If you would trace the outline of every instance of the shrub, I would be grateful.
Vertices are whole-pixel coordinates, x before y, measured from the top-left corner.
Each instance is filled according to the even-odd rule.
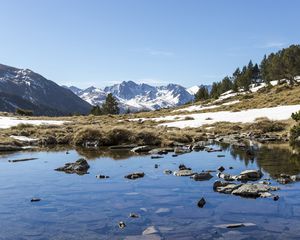
[[[136,134],[135,139],[136,143],[143,145],[160,145],[161,143],[161,138],[156,134],[150,131],[146,130],[145,131],[141,131]]]
[[[73,138],[73,143],[76,145],[82,145],[86,143],[88,141],[97,141],[98,143],[103,145],[103,135],[101,131],[99,129],[95,129],[90,127],[86,127],[81,129],[76,132]]]
[[[186,120],[194,120],[194,118],[190,116],[187,116],[183,119]]]
[[[291,118],[297,122],[300,120],[300,111],[299,111],[295,113],[292,113],[291,117],[293,117]]]
[[[133,135],[134,135],[133,131],[125,128],[117,127],[118,128],[114,128],[108,131],[107,136],[107,144],[110,145],[117,145],[127,143],[132,143],[132,142],[134,139]]]
[[[31,124],[29,124],[21,123],[16,126],[11,127],[11,129],[17,130],[21,130],[31,128],[35,126]]]
[[[278,121],[274,121],[267,119],[259,119],[254,123],[250,125],[250,128],[254,130],[257,130],[263,133],[274,132],[279,132],[284,130],[286,126],[286,124]]]
[[[296,125],[292,127],[290,131],[290,143],[293,145],[298,144],[296,145],[300,145],[300,125]]]
[[[33,111],[31,110],[29,110],[17,108],[16,110],[16,114],[24,116],[32,116],[33,115]]]

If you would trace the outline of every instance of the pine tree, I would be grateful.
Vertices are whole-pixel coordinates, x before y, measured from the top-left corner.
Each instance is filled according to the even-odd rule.
[[[103,113],[100,107],[97,105],[98,106],[93,106],[92,111],[91,109],[91,114],[96,116],[100,115],[104,114]]]
[[[260,64],[260,69],[261,79],[266,82],[267,82],[268,84],[269,80],[267,76],[268,75],[267,70],[267,57],[265,54],[264,57]]]
[[[118,103],[115,97],[114,97],[110,92],[107,96],[105,101],[102,106],[102,110],[104,114],[119,114],[120,110],[118,106]]]
[[[209,93],[206,87],[205,86],[201,86],[195,95],[195,101],[201,101],[205,100],[209,98]]]
[[[255,82],[256,83],[260,78],[260,70],[258,66],[258,64],[255,64],[253,68],[252,74],[252,78]]]

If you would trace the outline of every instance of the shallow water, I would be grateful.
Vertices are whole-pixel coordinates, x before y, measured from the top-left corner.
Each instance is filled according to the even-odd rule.
[[[215,169],[222,165],[227,173],[238,174],[241,170],[261,168],[266,178],[272,178],[281,173],[300,174],[300,159],[298,154],[293,154],[285,145],[262,146],[253,159],[249,159],[242,151],[223,146],[225,158],[216,157],[221,153],[194,152],[173,158],[170,153],[162,159],[152,159],[148,156],[139,156],[123,151],[96,151],[71,150],[69,155],[65,151],[25,152],[0,156],[0,239],[136,239],[300,239],[300,182],[281,186],[281,190],[276,193],[280,196],[279,202],[268,199],[247,199],[236,196],[215,193],[212,188],[215,177],[208,181],[197,182],[187,177],[179,177],[163,174],[164,169],[177,170],[178,165],[182,163],[196,171]],[[80,157],[88,158],[90,166],[89,175],[66,174],[52,170],[69,162],[73,162]],[[240,222],[249,222],[257,226],[232,229],[221,229],[217,225]],[[127,181],[123,176],[135,171],[145,171],[145,178]],[[9,164],[8,159],[27,158],[36,156],[39,160]],[[142,232],[149,226],[155,226],[159,233],[149,236],[142,236]],[[201,196],[205,198],[207,203],[202,210],[196,206]],[[110,179],[95,179],[96,174],[110,175]],[[124,229],[118,229],[118,221],[124,221],[128,226]],[[139,214],[141,218],[133,219],[127,217],[132,212]],[[30,202],[32,197],[42,198],[40,202]],[[273,180],[271,185],[280,185]],[[159,164],[158,169],[154,168],[154,164]],[[227,170],[231,165],[233,170]]]

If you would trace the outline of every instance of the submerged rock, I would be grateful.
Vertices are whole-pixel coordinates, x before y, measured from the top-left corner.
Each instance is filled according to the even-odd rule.
[[[222,228],[227,228],[229,229],[233,228],[248,227],[256,226],[256,224],[252,223],[233,223],[229,224],[223,224],[215,226],[215,227]]]
[[[165,158],[162,156],[158,155],[154,155],[150,157],[152,158],[150,159],[156,159]]]
[[[206,203],[205,199],[202,197],[198,202],[197,204],[199,208],[203,208]]]
[[[194,174],[192,170],[186,169],[187,170],[182,170],[174,171],[174,175],[177,176],[192,176]]]
[[[143,178],[145,174],[143,173],[145,172],[135,172],[137,173],[132,173],[125,176],[125,178],[129,179],[134,180],[134,179]]]
[[[149,152],[152,148],[150,146],[144,145],[146,146],[139,146],[132,149],[131,151],[137,153]]]
[[[208,172],[203,172],[199,173],[196,173],[192,176],[190,177],[196,181],[202,181],[209,180],[214,177]]]
[[[143,231],[142,235],[147,235],[154,234],[158,233],[158,230],[154,227],[156,226],[151,226],[147,228]]]
[[[101,179],[106,179],[111,177],[104,175],[103,175],[96,175],[96,178]]]
[[[80,159],[73,163],[66,163],[65,166],[54,169],[57,171],[62,171],[66,173],[72,174],[75,173],[79,175],[87,174],[87,172],[90,166],[89,165],[85,159]]]
[[[39,198],[33,198],[32,197],[31,202],[38,202],[42,200]]]
[[[173,173],[171,170],[164,170],[164,174],[169,175]]]

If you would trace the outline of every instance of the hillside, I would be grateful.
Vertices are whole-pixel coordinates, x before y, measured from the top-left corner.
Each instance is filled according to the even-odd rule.
[[[89,112],[91,107],[90,105],[81,99],[72,92],[64,88],[36,73],[28,69],[20,69],[0,64],[0,111],[14,112],[18,108],[32,109],[35,115],[48,115],[53,116],[66,115],[76,113],[80,113],[85,114]]]

